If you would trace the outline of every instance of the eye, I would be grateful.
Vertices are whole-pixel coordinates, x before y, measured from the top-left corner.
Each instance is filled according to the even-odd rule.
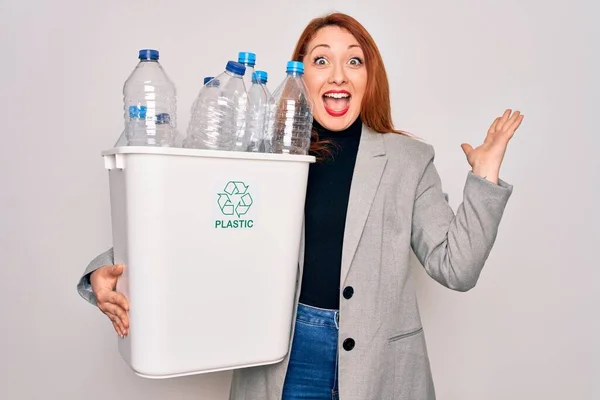
[[[315,65],[322,66],[322,65],[326,65],[328,62],[325,58],[321,56],[316,56],[313,61]]]
[[[358,57],[353,57],[347,62],[351,65],[355,66],[362,65],[363,63],[362,59]]]

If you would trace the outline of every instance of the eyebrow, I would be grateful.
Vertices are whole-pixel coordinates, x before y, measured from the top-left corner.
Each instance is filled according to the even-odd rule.
[[[330,46],[326,44],[317,44],[319,45],[315,45],[310,51],[309,54],[313,52],[316,48],[321,47],[330,48]],[[360,48],[360,45],[356,44],[353,44],[348,46],[348,49],[355,48]]]

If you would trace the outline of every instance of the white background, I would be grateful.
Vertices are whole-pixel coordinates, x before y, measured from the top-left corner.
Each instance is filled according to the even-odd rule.
[[[113,145],[122,130],[122,84],[136,64],[137,49],[149,47],[161,50],[161,62],[179,89],[179,128],[185,131],[190,107],[204,76],[218,74],[239,51],[256,51],[259,68],[270,72],[270,89],[278,85],[299,34],[312,17],[337,9],[355,16],[372,33],[382,53],[390,80],[395,126],[417,134],[436,147],[437,164],[453,208],[460,203],[468,166],[459,144],[480,144],[491,121],[507,107],[520,108],[526,117],[505,158],[501,177],[515,186],[495,246],[477,287],[469,293],[453,293],[427,278],[419,267],[420,300],[438,397],[443,400],[600,399],[600,326],[597,309],[600,290],[599,152],[600,68],[600,7],[596,1],[490,0],[425,1],[359,0],[286,2],[259,0],[252,2],[146,1],[5,0],[0,3],[0,112],[2,119],[0,150],[0,250],[2,275],[0,281],[0,397],[4,399],[226,399],[230,373],[156,381],[136,377],[118,356],[115,334],[107,318],[76,295],[76,282],[90,259],[111,245],[108,182],[99,152]]]

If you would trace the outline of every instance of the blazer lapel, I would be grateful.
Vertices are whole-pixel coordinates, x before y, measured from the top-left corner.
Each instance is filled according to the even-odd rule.
[[[340,285],[344,284],[360,239],[387,161],[385,154],[385,148],[383,134],[374,132],[367,127],[363,125],[361,137],[352,180],[349,198],[343,243],[342,255],[341,276]]]

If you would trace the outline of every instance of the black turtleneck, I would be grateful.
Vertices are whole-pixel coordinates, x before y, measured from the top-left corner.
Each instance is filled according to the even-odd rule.
[[[334,143],[329,146],[333,153],[325,159],[310,165],[305,210],[305,251],[302,284],[300,298],[301,303],[321,308],[339,309],[340,280],[342,247],[350,189],[362,128],[360,116],[351,126],[341,132],[329,131],[314,120],[313,126],[319,135],[319,140],[328,140]]]

